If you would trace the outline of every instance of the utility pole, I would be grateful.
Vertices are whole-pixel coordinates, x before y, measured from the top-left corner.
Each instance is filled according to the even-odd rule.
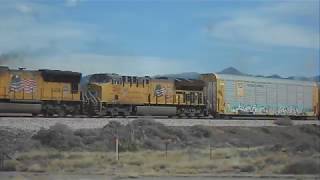
[[[212,160],[213,159],[212,154],[212,148],[213,150],[211,143],[209,149],[210,147],[210,160]]]
[[[115,148],[116,156],[116,160],[119,161],[119,141],[118,136],[115,136]]]

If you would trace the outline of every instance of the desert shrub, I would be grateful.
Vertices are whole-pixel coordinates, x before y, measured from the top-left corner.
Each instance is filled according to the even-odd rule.
[[[37,132],[32,138],[33,138],[40,141],[41,143],[42,144],[51,147],[61,150],[67,150],[71,148],[77,147],[81,147],[82,146],[81,137],[77,136],[74,135],[72,130],[67,126],[63,124],[54,124],[56,125],[52,126],[48,129],[42,129]]]
[[[135,151],[138,151],[139,149],[139,145],[135,143],[125,142],[124,143],[120,143],[119,146],[119,151],[133,151],[131,152]]]
[[[188,139],[188,135],[187,134],[183,129],[179,128],[170,127],[166,127],[166,129],[163,129],[165,132],[169,134],[173,137],[175,137],[175,140],[182,141],[186,141]]]
[[[130,123],[133,127],[137,127],[152,126],[165,126],[162,124],[157,122],[152,119],[138,119],[133,121]]]
[[[87,168],[92,167],[95,163],[95,161],[94,161],[90,159],[91,160],[81,160],[73,161],[72,167],[75,169],[82,168]]]
[[[309,159],[311,160],[304,160],[296,162],[289,164],[282,169],[281,173],[284,174],[318,174],[320,171],[320,163],[315,160]]]
[[[315,135],[319,137],[320,137],[320,126],[314,125],[301,125],[303,126],[299,127],[300,131],[304,132],[311,135]]]
[[[64,159],[65,157],[63,153],[57,152],[55,153],[49,153],[48,155],[48,159]]]
[[[92,136],[99,136],[101,129],[79,129],[74,131],[74,135],[81,136],[79,137]]]
[[[276,144],[274,145],[273,145],[267,149],[271,150],[269,151],[274,151],[275,152],[280,151],[283,147],[283,145],[281,144]]]
[[[292,140],[296,138],[294,136],[289,134],[290,133],[283,132],[279,133],[284,137],[289,140]]]
[[[197,126],[192,126],[190,130],[192,132],[190,132],[192,136],[200,138],[207,138],[211,137],[212,133],[212,129],[210,127],[195,125]]]
[[[8,160],[4,162],[4,165],[2,169],[0,170],[5,171],[16,171],[18,163],[18,161],[14,160]]]
[[[108,124],[103,127],[103,129],[117,129],[122,127],[121,123],[116,121],[110,121]]]
[[[79,154],[70,154],[67,158],[72,160],[73,159],[79,159],[83,158],[83,155]]]
[[[275,120],[274,119],[274,124],[281,126],[292,126],[293,124],[292,120],[288,117],[283,117],[285,118],[279,118]]]
[[[157,143],[159,142],[154,141],[151,139],[146,139],[144,142],[143,147],[144,145],[144,148],[148,149],[157,150],[161,149],[161,144]]]
[[[149,126],[145,128],[144,131],[146,135],[146,136],[151,137],[159,137],[161,139],[174,139],[176,138],[172,135],[168,133],[166,133],[168,132],[163,130],[166,128],[162,128],[151,126]]]
[[[244,165],[246,166],[241,166],[240,168],[240,172],[248,172],[246,173],[254,172],[255,171],[255,167],[252,165]]]
[[[45,171],[41,166],[40,164],[33,164],[27,168],[27,171],[32,172],[44,172]]]
[[[278,158],[274,157],[269,157],[264,160],[265,164],[270,165],[275,165],[283,163],[282,162],[282,160]]]
[[[313,149],[313,148],[309,143],[305,142],[302,142],[297,145],[292,144],[292,146],[294,146],[293,150],[296,151],[303,152],[308,151]]]
[[[153,165],[153,167],[152,168],[156,171],[162,170],[167,168],[167,165],[163,163],[158,164]]]
[[[267,134],[271,134],[271,133],[270,129],[266,128],[267,127],[263,127],[261,128],[262,132],[263,132]]]

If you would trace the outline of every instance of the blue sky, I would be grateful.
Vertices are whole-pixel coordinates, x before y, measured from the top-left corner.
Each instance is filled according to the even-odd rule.
[[[14,67],[21,66],[34,69],[45,68],[80,71],[86,74],[97,72],[109,72],[132,75],[149,75],[186,72],[198,72],[202,73],[217,72],[231,65],[246,73],[266,75],[277,74],[284,76],[313,76],[320,73],[319,56],[319,0],[255,1],[250,0],[242,1],[221,0],[203,1],[163,0],[152,1],[142,0],[138,1],[76,0],[31,1],[17,0],[0,0],[0,57],[7,59],[2,64]]]

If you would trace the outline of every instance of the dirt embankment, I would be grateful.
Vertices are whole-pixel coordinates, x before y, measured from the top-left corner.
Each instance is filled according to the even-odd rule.
[[[320,152],[320,127],[313,125],[292,126],[280,127],[211,127],[203,126],[181,127],[169,127],[150,120],[136,120],[126,125],[122,125],[117,122],[112,122],[100,129],[89,129],[71,130],[68,126],[61,124],[57,124],[47,129],[43,129],[39,131],[25,131],[16,129],[0,128],[0,149],[2,152],[11,151],[9,152],[28,150],[34,148],[49,147],[62,150],[112,151],[114,148],[114,142],[115,136],[119,138],[121,151],[134,151],[142,149],[163,150],[167,142],[168,148],[172,150],[183,149],[188,147],[199,148],[211,146],[214,147],[246,147],[267,146],[276,150],[285,150],[297,152],[311,151]]]
[[[139,172],[143,174],[151,172],[161,175],[166,174],[176,175],[180,173],[184,174],[209,173],[273,173],[296,174],[315,174],[319,173],[320,135],[320,127],[315,125],[271,127],[214,127],[202,126],[180,127],[169,127],[151,120],[136,120],[124,126],[117,122],[112,122],[102,128],[73,130],[64,124],[57,124],[47,129],[42,129],[38,131],[30,131],[8,128],[0,128],[0,157],[7,159],[2,170],[13,170],[20,171],[41,172],[66,170],[72,172],[82,172],[87,168],[91,173],[93,168],[98,172],[103,171],[107,174],[118,174],[112,166],[116,166],[124,172]],[[122,156],[120,162],[114,161],[112,152],[115,147],[115,137],[119,138],[120,143],[119,148]],[[169,151],[167,159],[163,154],[166,144]]]

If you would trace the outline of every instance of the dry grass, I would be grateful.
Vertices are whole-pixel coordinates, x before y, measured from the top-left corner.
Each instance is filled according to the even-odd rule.
[[[168,151],[167,157],[163,151],[153,151],[149,150],[136,152],[125,152],[120,154],[120,160],[116,162],[115,154],[108,152],[61,152],[54,150],[33,151],[26,153],[18,154],[16,160],[9,167],[18,171],[43,172],[71,172],[107,174],[133,177],[138,176],[188,175],[193,174],[233,173],[242,173],[261,174],[280,173],[283,168],[298,158],[293,155],[289,155],[284,152],[277,152],[267,151],[261,147],[257,148],[220,148],[212,150],[211,159],[209,149],[189,149],[177,151]]]

